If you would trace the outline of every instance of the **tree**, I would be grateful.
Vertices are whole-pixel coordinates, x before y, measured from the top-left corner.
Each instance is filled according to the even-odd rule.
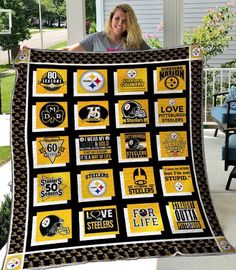
[[[25,6],[25,12],[26,18],[28,18],[29,19],[31,24],[37,19],[39,18],[39,7],[38,0],[24,0]]]
[[[2,36],[1,34],[0,39],[0,47],[1,45],[3,51],[8,50],[8,59],[10,64],[10,60],[9,51],[10,49],[12,53],[12,60],[16,55],[14,54],[16,54],[15,50],[18,48],[19,50],[19,42],[30,38],[29,25],[30,25],[29,18],[27,18],[26,13],[26,7],[25,2],[29,2],[28,1],[20,0],[0,0],[0,8],[7,9],[11,9],[12,11],[12,25],[11,34]]]
[[[0,30],[1,32],[8,29],[9,27],[9,20],[8,13],[2,12],[0,12]]]
[[[9,195],[5,195],[4,197],[4,201],[2,203],[0,207],[0,250],[6,243],[8,238],[10,222],[11,210],[11,200]]]
[[[232,39],[230,32],[234,24],[235,12],[233,9],[234,5],[233,3],[227,3],[225,6],[214,9],[210,9],[203,19],[203,24],[194,29],[193,32],[186,32],[184,38],[185,44],[199,44],[203,51],[204,56],[206,61],[217,55],[222,54],[229,44]]]
[[[41,3],[42,15],[42,19],[46,20],[48,26],[52,26],[52,24],[55,18],[55,16],[53,8],[52,0],[42,0]]]
[[[55,10],[58,21],[58,25],[60,28],[60,24],[61,20],[65,20],[66,18],[66,4],[65,0],[52,0]]]
[[[96,4],[95,0],[86,0],[86,18],[90,20],[91,22],[96,21]]]
[[[61,21],[66,19],[66,4],[65,0],[42,0],[42,17],[48,21],[48,25],[51,26],[53,25],[51,24],[55,21],[55,17],[56,18],[58,22],[58,26],[60,27],[60,23]]]
[[[86,33],[91,33],[96,32],[96,4],[95,0],[88,0],[85,2],[86,14]]]

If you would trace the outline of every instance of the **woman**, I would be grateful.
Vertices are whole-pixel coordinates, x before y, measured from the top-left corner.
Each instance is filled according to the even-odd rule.
[[[142,37],[142,33],[135,14],[132,8],[127,4],[123,4],[115,7],[111,12],[106,25],[105,31],[94,33],[89,35],[79,43],[66,47],[65,50],[72,51],[78,50],[79,51],[112,51],[135,50],[147,50],[151,48],[145,43]]]

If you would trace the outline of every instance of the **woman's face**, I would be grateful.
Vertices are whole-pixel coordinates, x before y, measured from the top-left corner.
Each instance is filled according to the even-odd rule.
[[[125,12],[120,9],[116,10],[112,19],[111,24],[111,30],[113,34],[117,35],[122,36],[122,35],[127,29],[127,16],[126,12]]]

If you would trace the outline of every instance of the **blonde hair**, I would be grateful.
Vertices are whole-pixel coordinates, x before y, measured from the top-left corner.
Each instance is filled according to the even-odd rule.
[[[127,49],[136,50],[140,48],[140,45],[143,39],[141,29],[138,23],[137,18],[133,10],[130,5],[126,4],[122,4],[115,6],[113,10],[110,13],[110,15],[106,23],[105,31],[108,36],[111,29],[111,23],[114,15],[117,10],[121,10],[127,14],[127,29],[125,33],[123,35],[123,42],[125,46]]]

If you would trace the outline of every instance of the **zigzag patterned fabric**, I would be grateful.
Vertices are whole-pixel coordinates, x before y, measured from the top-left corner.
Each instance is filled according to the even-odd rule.
[[[84,53],[30,49],[27,54],[19,54],[15,64],[18,73],[13,100],[12,110],[13,192],[12,223],[4,269],[28,269],[45,268],[86,262],[159,257],[177,255],[206,255],[235,253],[234,249],[225,238],[219,224],[209,195],[202,143],[202,67],[201,50],[196,46],[184,46],[177,48],[134,52],[100,53]]]

